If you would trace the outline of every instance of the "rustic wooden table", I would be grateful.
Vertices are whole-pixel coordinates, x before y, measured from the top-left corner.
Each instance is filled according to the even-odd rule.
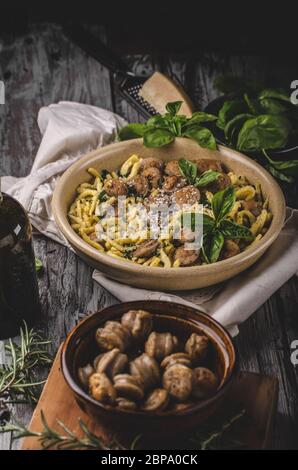
[[[6,91],[6,104],[0,106],[0,175],[25,176],[29,172],[40,142],[40,135],[36,120],[39,107],[61,100],[69,100],[92,104],[115,111],[130,121],[141,121],[137,113],[116,93],[114,78],[108,71],[67,39],[58,25],[31,25],[27,31],[15,37],[3,36],[0,40],[0,79],[5,81]],[[239,351],[241,368],[275,376],[279,379],[280,391],[277,416],[272,447],[276,449],[298,448],[298,369],[290,362],[291,342],[298,337],[298,277],[291,279],[262,306],[250,319],[240,326],[240,333],[235,341]],[[38,235],[35,239],[35,253],[43,262],[44,270],[39,279],[39,284],[42,307],[42,319],[41,324],[46,336],[52,340],[52,352],[56,351],[59,345],[84,312],[97,310],[118,301],[91,280],[92,269],[66,248]],[[211,82],[218,73],[233,73],[261,78],[274,78],[288,84],[298,76],[297,64],[279,63],[276,58],[229,56],[209,53],[191,57],[163,57],[155,61],[149,56],[135,56],[126,57],[133,69],[139,72],[159,69],[180,80],[200,109],[217,96]],[[27,424],[33,411],[30,406],[19,405],[13,409],[17,420]],[[13,442],[10,434],[0,435],[0,449],[17,448],[18,444]],[[288,204],[297,205],[297,187],[285,188]],[[105,38],[103,31],[97,30],[98,34]]]

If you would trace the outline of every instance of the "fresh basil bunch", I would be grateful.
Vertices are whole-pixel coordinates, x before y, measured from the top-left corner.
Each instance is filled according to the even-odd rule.
[[[171,102],[166,105],[166,113],[163,115],[157,115],[149,118],[145,124],[137,123],[129,124],[120,130],[118,135],[120,140],[127,140],[139,137],[143,137],[144,145],[151,148],[164,146],[174,141],[176,137],[185,137],[196,141],[202,147],[208,148],[213,150],[216,149],[216,141],[211,131],[201,124],[212,121],[216,121],[217,117],[213,115],[202,112],[196,112],[189,118],[183,115],[177,115],[182,105],[182,101],[175,102]]]
[[[213,214],[213,218],[205,214],[203,216],[203,238],[202,253],[206,262],[209,263],[213,263],[217,261],[224,244],[224,240],[235,239],[240,239],[253,240],[252,232],[246,227],[226,218],[232,209],[236,199],[234,187],[230,186],[225,189],[214,194],[211,205]]]
[[[214,85],[218,90],[233,97],[224,102],[218,113],[217,125],[224,133],[227,143],[241,151],[261,151],[267,161],[265,166],[275,177],[288,182],[293,182],[295,177],[298,177],[298,160],[280,161],[275,161],[269,157],[267,150],[284,148],[292,134],[297,134],[298,128],[298,107],[291,103],[288,95],[283,91],[278,89],[266,88],[256,82],[238,77],[229,77],[221,76],[215,80]]]
[[[198,168],[196,164],[186,159],[180,159],[178,162],[180,171],[182,175],[187,180],[188,184],[193,185],[197,187],[203,187],[215,181],[220,175],[220,173],[212,170],[208,170],[204,172],[198,176]]]

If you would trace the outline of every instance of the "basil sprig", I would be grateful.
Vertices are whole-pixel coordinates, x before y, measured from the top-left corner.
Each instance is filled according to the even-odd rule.
[[[196,112],[189,118],[183,115],[178,114],[182,105],[182,101],[171,102],[166,105],[166,113],[162,115],[157,115],[149,118],[145,124],[135,123],[129,124],[120,130],[118,136],[120,140],[127,140],[135,138],[142,137],[145,146],[153,148],[167,145],[174,141],[176,137],[185,137],[196,141],[202,147],[208,148],[213,150],[216,149],[216,142],[211,130],[203,125],[205,123],[218,120],[216,116],[202,112]]]
[[[218,260],[225,240],[234,239],[241,239],[252,240],[253,236],[250,230],[246,227],[228,219],[227,218],[233,207],[236,199],[234,187],[230,186],[225,189],[214,194],[211,205],[213,214],[213,217],[205,214],[203,216],[203,238],[202,253],[207,263],[213,263]]]
[[[214,80],[214,85],[220,92],[231,95],[223,104],[218,113],[217,126],[224,132],[226,141],[230,145],[241,151],[258,151],[263,153],[267,160],[263,164],[278,179],[292,183],[298,176],[298,160],[273,161],[264,151],[268,150],[284,148],[290,137],[297,133],[298,127],[298,107],[291,103],[289,96],[285,91],[279,89],[265,88],[262,84],[239,77],[219,76]]]
[[[220,173],[212,170],[208,170],[204,172],[200,175],[198,175],[198,168],[195,162],[185,159],[180,159],[178,162],[180,171],[183,177],[187,180],[188,184],[193,185],[197,187],[203,187],[215,181],[220,175]]]

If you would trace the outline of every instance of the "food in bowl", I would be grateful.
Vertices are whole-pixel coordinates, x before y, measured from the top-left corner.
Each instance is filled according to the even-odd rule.
[[[94,357],[92,362],[78,369],[77,374],[83,388],[88,391],[91,397],[100,403],[120,409],[146,412],[164,412],[193,406],[196,401],[208,399],[215,395],[220,385],[220,379],[217,375],[217,371],[212,370],[212,358],[215,354],[213,343],[205,334],[191,333],[186,339],[168,331],[154,331],[152,316],[150,312],[140,309],[126,311],[119,320],[109,320],[94,332],[99,354]]]
[[[72,228],[83,240],[94,248],[113,257],[144,266],[172,268],[204,265],[233,257],[259,241],[267,231],[272,219],[268,198],[263,197],[260,184],[252,184],[246,177],[229,170],[218,160],[200,159],[193,161],[187,159],[171,160],[167,162],[155,157],[143,158],[134,153],[121,166],[117,171],[104,170],[99,172],[94,168],[89,168],[87,172],[95,178],[91,183],[82,182],[77,189],[77,196],[69,208],[68,217]],[[200,224],[192,222],[198,215]]]

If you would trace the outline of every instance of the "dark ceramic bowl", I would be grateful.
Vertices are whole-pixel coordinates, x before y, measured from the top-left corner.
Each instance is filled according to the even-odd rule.
[[[236,374],[237,366],[237,359],[235,350],[230,336],[224,328],[209,316],[189,307],[175,303],[158,301],[138,301],[114,305],[88,316],[74,328],[65,341],[62,352],[62,371],[65,379],[81,409],[99,423],[117,430],[127,430],[155,436],[169,436],[169,434],[176,434],[195,427],[204,422],[212,415],[214,415],[223,402]],[[77,374],[78,368],[83,366],[92,361],[98,353],[98,349],[95,339],[95,330],[109,320],[117,320],[130,309],[144,309],[153,314],[153,328],[157,331],[170,331],[183,340],[194,332],[207,335],[213,345],[210,361],[211,367],[220,379],[220,383],[216,394],[207,400],[198,401],[193,405],[183,410],[159,412],[128,411],[100,403],[91,397],[81,386]]]
[[[298,141],[297,137],[291,136],[288,141],[285,147],[277,149],[271,149],[269,152],[270,156],[274,157],[277,161],[278,159],[285,160],[292,159],[296,158],[298,147]],[[209,102],[204,111],[207,113],[217,115],[220,109],[226,100],[233,99],[233,95],[223,95]],[[213,133],[216,139],[217,143],[223,145],[228,146],[225,137],[224,132],[219,128],[212,122],[209,126]],[[257,151],[245,151],[245,154],[250,156],[253,158],[263,158],[261,152]]]

